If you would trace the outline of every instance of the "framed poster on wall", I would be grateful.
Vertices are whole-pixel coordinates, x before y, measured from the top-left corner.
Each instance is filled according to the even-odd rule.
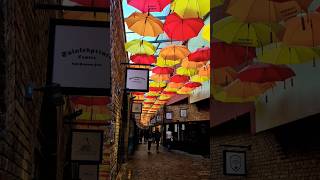
[[[126,71],[126,90],[130,92],[130,91],[143,92],[148,92],[149,90],[149,69],[137,68],[127,68]]]
[[[74,129],[72,130],[71,149],[71,161],[76,161],[86,163],[101,163],[102,161],[103,135],[103,131],[97,130],[86,130]]]
[[[134,113],[142,113],[142,103],[132,103],[132,105],[131,112]]]
[[[50,23],[49,50],[48,73],[48,77],[47,81],[50,83],[55,83],[60,85],[63,94],[80,95],[111,95],[111,57],[110,53],[111,44],[109,23],[96,21],[73,20],[53,19]]]
[[[79,164],[79,179],[84,180],[98,180],[99,168],[100,167],[96,164]]]

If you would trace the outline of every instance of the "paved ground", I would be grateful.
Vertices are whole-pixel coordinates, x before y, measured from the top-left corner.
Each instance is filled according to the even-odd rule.
[[[210,165],[209,159],[204,158],[198,155],[192,155],[179,151],[174,150],[169,152],[165,149],[161,147],[159,153],[156,152],[154,143],[152,147],[150,155],[147,151],[147,147],[144,143],[138,146],[137,150],[134,155],[129,161],[127,165],[128,179],[131,180],[209,180],[209,163]]]

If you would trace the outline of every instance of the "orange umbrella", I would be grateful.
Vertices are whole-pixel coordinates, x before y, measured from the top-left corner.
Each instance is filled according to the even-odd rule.
[[[310,13],[310,14],[300,17],[296,17],[289,19],[286,23],[286,29],[285,33],[283,37],[283,43],[287,45],[296,46],[316,47],[320,45],[320,14],[318,13]]]
[[[150,79],[157,82],[166,81],[170,79],[170,75],[168,74],[155,74],[151,75]]]
[[[125,21],[129,29],[137,33],[142,36],[150,36],[155,37],[162,33],[163,33],[163,26],[162,22],[158,19],[154,17],[148,13],[144,13],[134,12],[127,18],[125,18]]]
[[[182,45],[169,45],[171,46],[167,46],[161,49],[159,55],[160,56],[165,59],[173,60],[177,60],[186,58],[190,53],[190,52],[186,46]]]
[[[218,85],[222,85],[223,86],[228,84],[234,80],[237,76],[237,73],[233,68],[229,67],[225,67],[223,68],[214,69],[213,72],[213,83]]]
[[[261,95],[269,89],[275,86],[275,83],[273,82],[261,83],[243,82],[239,80],[236,80],[223,89],[225,90],[224,91],[228,96],[233,97],[245,98],[257,96]]]
[[[172,88],[178,88],[178,89],[182,87],[183,87],[184,83],[180,83],[170,82],[167,84],[167,87]]]
[[[207,63],[205,62],[199,62],[189,61],[188,58],[186,58],[182,60],[181,66],[188,69],[199,68],[205,65]]]
[[[198,74],[199,76],[203,76],[210,77],[210,65],[209,64],[205,66],[204,66],[200,68],[199,67]]]

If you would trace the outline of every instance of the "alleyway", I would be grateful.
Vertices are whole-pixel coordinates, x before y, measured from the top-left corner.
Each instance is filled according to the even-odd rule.
[[[133,157],[129,161],[127,166],[128,172],[128,179],[133,180],[197,180],[209,180],[209,163],[210,165],[209,159],[206,159],[201,156],[188,154],[183,152],[174,150],[169,152],[164,148],[160,146],[160,152],[156,154],[155,145],[154,143],[150,154],[147,153],[147,144],[140,144],[137,149]]]

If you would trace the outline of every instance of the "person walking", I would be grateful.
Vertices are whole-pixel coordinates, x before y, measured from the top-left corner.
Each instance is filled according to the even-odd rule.
[[[148,153],[150,153],[151,145],[153,141],[154,143],[154,135],[152,131],[150,130],[147,134],[148,138],[147,136],[148,144]]]
[[[168,150],[172,149],[171,148],[172,142],[173,140],[172,131],[168,130],[166,132],[166,141]]]
[[[154,134],[154,138],[156,143],[156,150],[158,154],[159,152],[159,143],[161,138],[161,134],[158,128],[157,127]]]

